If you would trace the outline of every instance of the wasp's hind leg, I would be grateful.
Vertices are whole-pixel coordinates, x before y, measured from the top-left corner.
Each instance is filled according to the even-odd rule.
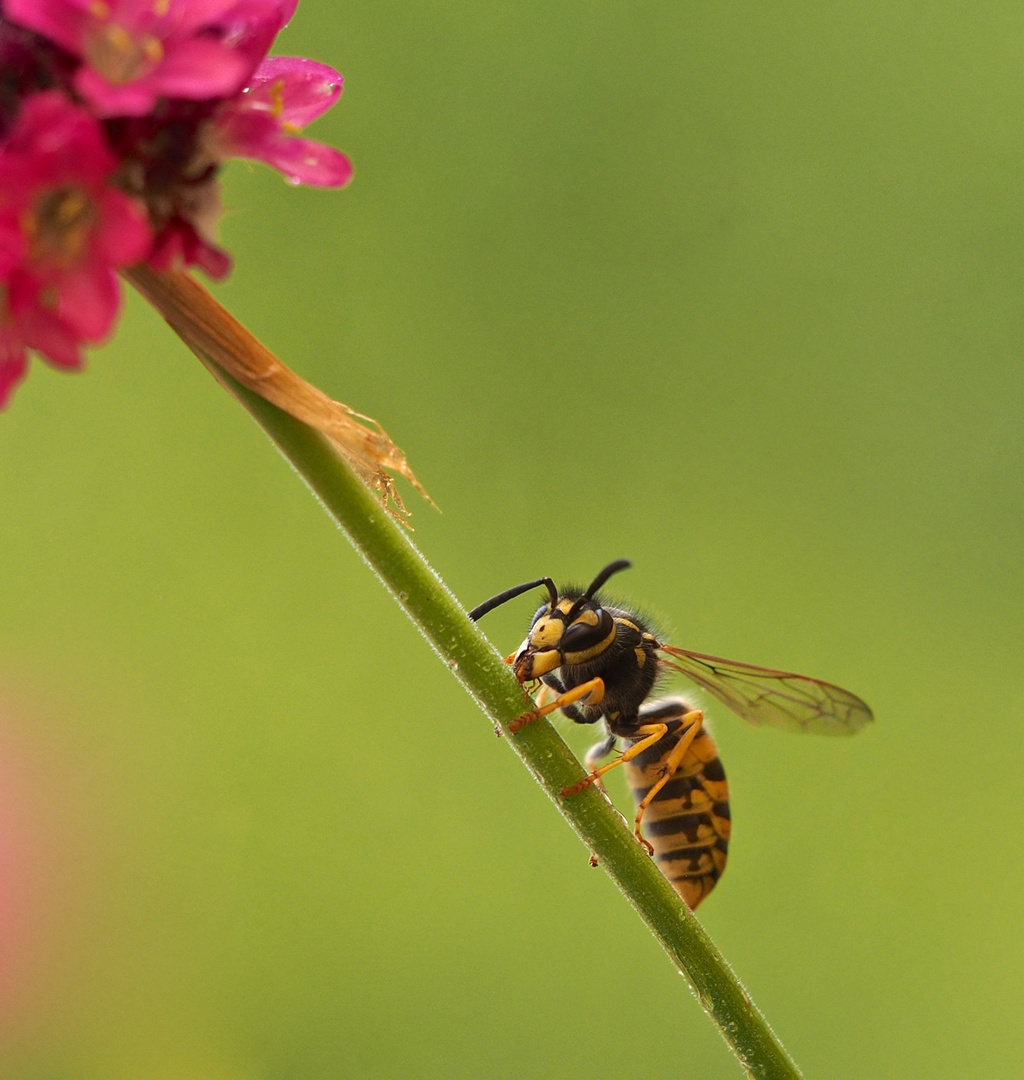
[[[637,804],[636,829],[643,823],[662,871],[692,911],[713,888],[725,869],[731,830],[731,818],[725,772],[700,712],[679,701],[654,703],[647,716],[654,715],[664,719],[670,729],[664,739],[625,767]]]
[[[592,768],[582,780],[562,788],[561,793],[563,797],[571,797],[594,783],[600,784],[602,776],[612,769],[630,761],[661,741],[670,732],[669,724],[658,722],[642,724],[630,732],[630,738],[637,740],[612,762],[596,768]],[[634,829],[637,840],[653,855],[653,847],[640,835],[638,821]],[[595,751],[608,745],[609,740],[605,740]],[[588,767],[592,764],[588,753],[587,763]],[[600,757],[606,756],[603,752]]]
[[[589,772],[597,767],[597,763],[609,755],[615,748],[616,737],[610,734],[609,736],[588,750],[584,760],[585,765]]]
[[[677,739],[673,746],[667,747],[660,762],[659,777],[639,802],[634,823],[634,832],[637,839],[653,853],[651,846],[641,835],[640,826],[646,809],[674,775],[685,758],[694,740],[702,728],[704,716],[702,711],[693,709],[681,699],[668,699],[654,703],[640,710],[640,718],[649,723],[654,720],[669,721],[666,733]]]
[[[595,772],[598,767],[598,763],[609,755],[615,748],[616,738],[613,734],[609,736],[588,750],[584,759],[584,765],[588,773]],[[603,791],[605,791],[603,781],[598,777],[593,783]]]

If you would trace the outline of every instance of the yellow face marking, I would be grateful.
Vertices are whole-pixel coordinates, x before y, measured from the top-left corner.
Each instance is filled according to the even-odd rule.
[[[546,614],[538,620],[531,630],[529,636],[529,643],[536,648],[549,648],[556,645],[560,641],[565,629],[564,621]]]

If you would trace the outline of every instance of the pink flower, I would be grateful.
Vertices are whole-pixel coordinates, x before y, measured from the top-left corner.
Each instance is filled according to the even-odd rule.
[[[342,186],[351,180],[352,167],[348,158],[337,150],[315,141],[294,137],[295,133],[325,112],[340,96],[343,86],[341,74],[326,65],[302,58],[270,57],[259,66],[242,94],[221,104],[213,119],[213,155],[222,160],[232,156],[240,156],[263,161],[278,169],[294,184],[303,183],[320,186]]]
[[[103,339],[116,317],[120,294],[115,269],[144,259],[153,240],[143,206],[109,183],[119,163],[106,144],[99,122],[83,107],[73,104],[58,90],[40,92],[26,99],[0,150],[0,290],[0,407],[25,372],[25,349],[33,348],[59,367],[78,368],[82,363],[80,345]]]
[[[27,366],[27,359],[23,343],[14,328],[9,325],[4,309],[0,306],[0,408],[6,403],[13,390],[24,376]]]
[[[350,180],[353,168],[345,154],[296,134],[330,107],[342,92],[342,78],[334,69],[309,60],[265,57],[277,34],[294,11],[298,0],[0,0],[0,408],[24,374],[28,348],[65,369],[82,366],[82,345],[103,339],[113,324],[121,298],[116,269],[143,260],[158,269],[196,265],[216,279],[231,269],[231,257],[217,245],[216,225],[221,213],[220,167],[233,155],[261,160],[282,171],[291,182],[340,187]]]
[[[84,61],[73,77],[73,86],[99,116],[139,116],[151,111],[159,98],[198,100],[225,97],[238,91],[263,52],[294,7],[294,0],[3,0],[6,17],[46,37]]]
[[[238,0],[236,5],[222,20],[225,44],[245,56],[247,64],[246,81],[267,54],[278,33],[291,20],[299,0]]]
[[[153,269],[164,271],[180,266],[199,266],[212,280],[221,280],[228,275],[233,265],[231,257],[211,240],[205,239],[193,225],[182,217],[173,217],[159,232],[147,262]]]

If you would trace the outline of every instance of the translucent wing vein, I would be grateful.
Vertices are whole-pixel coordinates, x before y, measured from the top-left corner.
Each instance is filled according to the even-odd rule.
[[[678,671],[723,703],[739,716],[757,726],[768,725],[789,731],[836,735],[853,734],[874,718],[870,708],[856,695],[833,684],[806,676],[760,667],[722,658],[661,645],[662,664]]]

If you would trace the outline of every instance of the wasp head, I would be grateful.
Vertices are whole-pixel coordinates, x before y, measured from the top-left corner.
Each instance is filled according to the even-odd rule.
[[[553,606],[549,603],[542,606],[536,614],[529,634],[515,656],[512,667],[519,682],[536,679],[566,664],[576,665],[585,663],[603,652],[614,640],[616,631],[612,616],[595,600],[585,595],[570,595],[560,596]]]
[[[568,588],[559,593],[550,578],[544,578],[508,589],[470,611],[468,616],[475,621],[496,607],[540,585],[546,586],[549,598],[536,612],[528,635],[513,658],[513,669],[518,680],[524,682],[539,678],[565,665],[584,664],[601,654],[615,639],[615,622],[594,595],[611,575],[631,565],[628,560],[621,559],[611,563],[602,570],[586,590]]]
[[[520,682],[536,679],[565,665],[581,665],[593,660],[607,649],[615,639],[616,629],[614,620],[595,597],[597,591],[612,574],[631,565],[625,560],[618,560],[603,569],[586,590],[566,589],[557,597],[552,590],[549,600],[536,613],[528,636],[513,659],[514,672]]]

